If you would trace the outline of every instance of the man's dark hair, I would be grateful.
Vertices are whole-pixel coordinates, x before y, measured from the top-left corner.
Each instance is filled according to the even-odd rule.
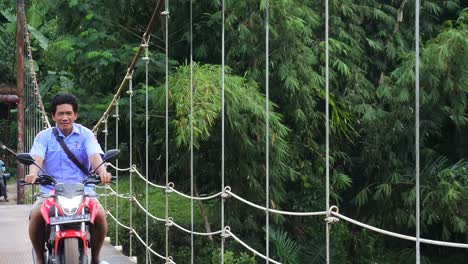
[[[72,105],[73,111],[76,113],[78,110],[78,100],[73,94],[67,93],[57,93],[52,100],[52,104],[51,109],[52,114],[55,115],[56,110],[58,105],[67,104],[68,104]]]

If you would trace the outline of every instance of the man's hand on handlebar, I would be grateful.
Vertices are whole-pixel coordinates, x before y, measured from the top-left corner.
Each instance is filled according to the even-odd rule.
[[[40,177],[36,174],[29,174],[25,176],[24,180],[27,184],[28,183],[32,184],[36,182],[36,180]]]
[[[101,170],[98,174],[100,178],[101,182],[101,183],[105,184],[109,183],[112,177],[111,173],[110,173],[105,170]]]

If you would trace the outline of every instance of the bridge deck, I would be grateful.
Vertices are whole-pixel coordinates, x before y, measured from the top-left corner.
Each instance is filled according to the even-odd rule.
[[[30,207],[30,205],[11,205],[12,200],[16,200],[15,197],[10,197],[10,203],[8,206],[4,201],[3,203],[3,196],[0,205],[0,264],[12,264],[23,263],[21,264],[33,263],[32,256],[32,247],[28,235],[28,218]],[[101,254],[101,259],[113,264],[129,264],[133,263],[124,255],[113,248],[109,243],[106,242]],[[12,189],[10,193],[14,196],[15,192]]]

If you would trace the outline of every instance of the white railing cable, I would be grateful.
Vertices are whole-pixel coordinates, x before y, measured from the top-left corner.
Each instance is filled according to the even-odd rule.
[[[153,183],[150,181],[143,175],[139,172],[136,166],[137,165],[133,165],[131,171],[136,173],[139,177],[141,179],[145,182],[145,183],[157,188],[162,189],[167,189],[167,187],[162,185],[160,185]]]
[[[208,236],[220,234],[222,233],[222,230],[211,232],[197,232],[189,230],[185,228],[173,221],[171,217],[170,216],[167,222],[166,219],[157,217],[144,208],[144,207],[134,196],[132,199],[138,207],[150,217],[157,221],[167,223],[167,226],[174,226],[183,231],[187,233],[202,236]]]
[[[231,196],[242,202],[255,208],[273,213],[285,215],[302,216],[312,216],[327,215],[327,211],[307,212],[294,212],[278,210],[272,209],[258,205],[243,198],[236,194],[229,190],[231,189],[227,185],[226,189],[225,193],[226,193]]]
[[[231,232],[229,226],[226,226],[224,232],[227,234],[247,249],[256,255],[272,263],[277,264],[281,264],[281,262],[276,261],[272,259],[268,258],[264,255],[260,253],[254,249],[246,243],[236,236]]]
[[[125,225],[119,221],[118,221],[116,217],[112,215],[113,214],[108,211],[105,213],[110,216],[118,225],[128,230],[132,230],[131,229],[130,227]]]
[[[160,218],[152,214],[145,208],[141,204],[134,196],[132,199],[133,202],[134,200],[135,204],[137,204],[140,209],[145,212],[146,215],[160,222],[167,222],[166,219],[162,218]]]
[[[130,168],[120,169],[112,165],[108,165],[117,170],[123,171],[127,171],[131,170],[139,176],[139,178],[146,182],[150,185],[156,188],[167,190],[168,193],[172,193],[172,192],[177,194],[188,199],[199,200],[208,200],[213,199],[222,195],[222,191],[208,196],[202,197],[192,196],[185,194],[180,191],[179,191],[174,188],[174,184],[171,182],[168,183],[168,186],[159,185],[147,180],[144,175],[141,174],[138,170],[135,164]]]
[[[116,165],[114,165],[111,163],[106,163],[106,165],[112,167],[114,170],[119,171],[129,171],[133,168],[132,167],[124,168],[120,168]]]
[[[393,237],[411,241],[416,241],[416,237],[405,235],[394,232],[389,231],[379,228],[366,224],[345,216],[339,213],[335,206],[330,207],[330,214],[350,223],[354,224],[373,231]],[[468,244],[464,243],[458,243],[433,240],[421,238],[420,241],[422,243],[428,244],[448,247],[463,248],[468,248]]]
[[[202,236],[210,236],[220,234],[222,234],[223,231],[222,230],[211,232],[197,232],[190,230],[187,229],[179,225],[171,220],[169,220],[169,224],[176,227],[182,231],[183,231],[190,234]]]
[[[176,263],[171,259],[173,258],[163,256],[152,249],[151,248],[148,244],[146,244],[139,234],[132,228],[131,231],[132,234],[139,240],[141,244],[145,246],[146,250],[147,249],[156,256],[164,260],[166,260],[166,264],[169,263]]]
[[[198,200],[209,200],[214,198],[219,197],[222,195],[222,192],[217,193],[209,196],[204,197],[200,197],[190,196],[183,193],[169,186],[168,189],[169,190],[181,196],[189,199]]]
[[[106,187],[110,190],[111,194],[112,194],[120,198],[125,199],[131,199],[131,196],[127,196],[120,194],[116,191],[111,188],[113,187],[108,186]]]

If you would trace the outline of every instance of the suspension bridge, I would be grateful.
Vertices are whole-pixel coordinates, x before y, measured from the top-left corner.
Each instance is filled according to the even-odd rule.
[[[115,184],[99,187],[100,198],[107,211],[109,227],[113,225],[115,237],[108,237],[113,246],[107,243],[103,258],[114,263],[149,263],[153,257],[160,263],[194,263],[195,246],[193,238],[218,236],[220,241],[221,263],[225,262],[224,252],[227,240],[233,240],[259,259],[263,259],[268,263],[282,263],[270,255],[269,227],[271,215],[281,215],[291,217],[317,217],[324,220],[326,248],[325,263],[334,263],[330,253],[330,232],[333,226],[346,222],[390,237],[415,242],[416,263],[420,263],[420,244],[424,243],[442,247],[468,248],[468,244],[427,239],[420,237],[419,154],[419,38],[415,38],[416,55],[415,134],[416,163],[415,167],[416,189],[416,232],[414,236],[398,233],[372,226],[349,217],[337,207],[330,204],[330,160],[329,139],[330,135],[329,106],[329,2],[325,0],[325,41],[326,45],[325,86],[326,101],[325,108],[326,120],[325,124],[326,136],[326,177],[325,181],[326,201],[321,211],[303,212],[278,210],[270,207],[270,165],[269,95],[269,1],[265,0],[265,45],[266,69],[265,84],[266,94],[265,163],[266,173],[265,190],[266,198],[264,204],[258,204],[244,198],[241,190],[233,190],[225,180],[225,59],[225,23],[223,14],[221,33],[222,65],[221,88],[222,99],[221,142],[221,185],[218,192],[203,196],[196,195],[194,188],[193,153],[193,120],[189,120],[191,124],[190,171],[190,193],[184,193],[175,186],[183,183],[171,182],[169,167],[169,95],[168,36],[169,0],[157,2],[152,16],[133,59],[112,100],[105,111],[92,129],[96,135],[101,134],[104,139],[101,143],[106,150],[110,145],[119,146],[122,140],[119,136],[119,117],[124,110],[128,116],[130,129],[133,123],[134,109],[133,101],[134,91],[134,71],[138,60],[142,60],[145,68],[145,80],[136,80],[145,84],[145,114],[146,132],[145,167],[139,168],[133,161],[134,131],[125,131],[129,138],[124,140],[129,146],[129,164],[123,164],[117,160],[114,164],[108,164],[117,177]],[[151,33],[160,15],[164,18],[166,36],[165,128],[165,169],[165,184],[161,185],[149,180],[148,164],[153,160],[148,156],[149,138],[148,122],[149,118],[149,78],[150,56],[149,47]],[[27,62],[24,66],[25,82],[26,86],[23,104],[17,107],[24,107],[25,112],[24,127],[26,153],[31,146],[35,135],[45,127],[51,127],[42,100],[36,75],[28,29],[24,25],[25,55]],[[1,259],[0,263],[31,263],[31,250],[26,232],[27,218],[29,207],[24,205],[0,207],[0,227],[3,234],[13,238],[7,245],[0,244],[0,254],[11,258]],[[246,206],[265,213],[265,252],[244,241],[237,231],[226,224],[226,205],[232,200],[236,200]],[[213,231],[195,230],[195,202],[220,199],[221,215],[220,229]],[[191,254],[185,259],[175,259],[171,256],[170,233],[177,229],[190,237],[188,244]],[[170,214],[170,196],[177,196],[190,202],[190,226],[179,223]],[[157,225],[165,239],[165,245],[155,245],[149,234],[149,227]],[[194,93],[193,62],[191,53],[190,62],[190,118],[193,118],[193,99]],[[136,211],[145,215],[145,233],[139,232],[134,217]],[[153,201],[148,198],[152,189],[159,190],[165,195],[162,201]],[[415,35],[419,37],[419,12],[420,4],[419,0],[415,2],[416,19]],[[153,203],[164,204],[164,214],[157,215],[151,208]],[[33,203],[35,189],[26,189],[25,203]],[[122,255],[122,233],[118,230],[125,230],[128,247],[125,251],[127,256]],[[145,248],[146,260],[137,259],[135,255],[136,248]],[[119,185],[119,177],[127,177],[129,182],[126,190]],[[144,194],[134,192],[134,184],[144,185]],[[129,100],[126,108],[122,108],[119,103],[124,96]],[[125,202],[129,206],[125,212],[118,211]],[[192,1],[190,1],[190,19],[192,19]],[[110,130],[113,130],[114,139],[109,138]],[[190,28],[190,38],[192,39],[192,28]],[[223,13],[225,9],[223,0]]]

